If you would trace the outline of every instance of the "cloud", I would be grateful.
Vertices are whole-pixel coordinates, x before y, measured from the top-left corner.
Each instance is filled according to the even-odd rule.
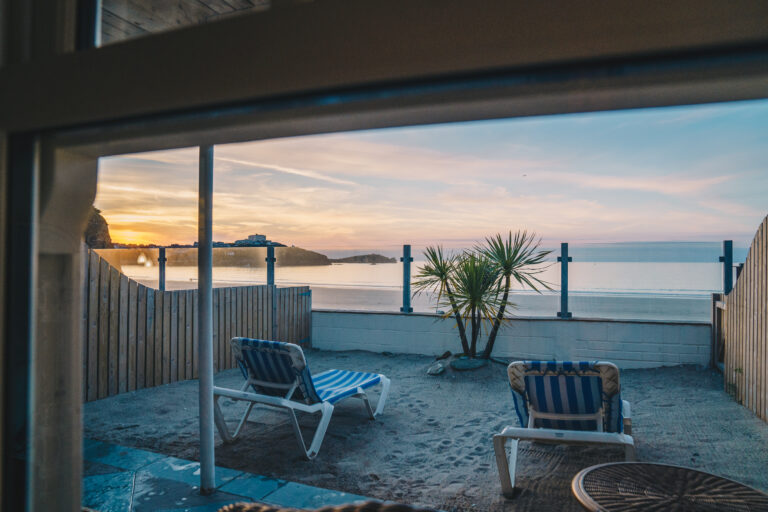
[[[243,160],[219,156],[215,158],[215,162],[226,162],[264,169],[270,169],[279,172],[295,175],[342,185],[357,185],[353,181],[327,176],[315,171],[290,167],[269,163]]]

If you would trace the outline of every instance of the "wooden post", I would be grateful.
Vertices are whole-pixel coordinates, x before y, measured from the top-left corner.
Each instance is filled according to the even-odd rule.
[[[723,285],[724,294],[729,294],[733,287],[733,243],[730,239],[723,241],[723,255],[718,260],[723,263],[723,270],[724,274]]]
[[[165,291],[166,273],[166,260],[167,262],[166,253],[166,248],[162,246],[159,250],[158,262],[159,268],[159,285],[158,287],[160,291]]]
[[[403,305],[400,310],[402,313],[409,313],[413,312],[413,308],[411,306],[411,293],[410,289],[411,273],[411,263],[413,259],[411,256],[411,245],[403,245],[403,257],[399,258],[402,263],[403,261]]]
[[[568,256],[568,243],[561,243],[561,255],[556,260],[561,263],[561,310],[557,314],[558,317],[565,319],[572,318],[572,314],[568,310],[568,263],[572,261],[572,258]]]

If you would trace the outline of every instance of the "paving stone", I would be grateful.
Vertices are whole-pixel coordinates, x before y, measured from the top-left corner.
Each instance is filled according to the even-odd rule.
[[[89,476],[123,472],[126,470],[124,469],[109,465],[100,463],[85,459],[83,462],[83,476]]]
[[[338,505],[370,500],[370,498],[343,492],[324,489],[291,482],[289,482],[262,499],[265,503],[286,507],[312,509],[330,505]]]
[[[84,449],[83,458],[90,461],[97,462],[128,470],[136,470],[153,463],[166,457],[166,456],[148,451],[95,441],[84,442]]]
[[[184,482],[193,486],[198,486],[200,481],[200,463],[172,457],[163,457],[163,458],[141,469],[141,473],[148,473],[155,477]],[[218,487],[242,474],[242,472],[225,468],[216,467],[215,476],[215,486]]]
[[[134,471],[123,471],[122,472],[87,476],[83,478],[83,490],[82,505],[103,512],[124,512],[130,510],[134,479]]]
[[[250,498],[256,502],[288,483],[285,481],[253,474],[243,473],[242,475],[222,485],[218,490]]]
[[[135,483],[135,489],[133,499],[133,511],[138,512],[155,512],[161,510],[171,511],[194,510],[217,510],[226,504],[238,502],[247,500],[240,496],[223,492],[217,492],[211,495],[202,496],[197,486],[182,481],[159,478],[145,471],[137,472]]]

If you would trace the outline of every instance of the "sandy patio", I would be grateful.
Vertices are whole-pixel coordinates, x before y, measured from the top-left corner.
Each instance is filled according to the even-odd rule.
[[[219,466],[361,495],[451,510],[582,510],[570,493],[570,479],[579,469],[596,463],[623,460],[622,450],[607,448],[590,448],[521,444],[518,474],[519,497],[505,501],[501,496],[490,437],[504,426],[517,422],[503,366],[497,364],[469,373],[448,372],[436,377],[425,375],[431,357],[349,352],[306,351],[312,372],[341,368],[384,373],[392,379],[391,395],[383,415],[374,422],[367,419],[361,402],[351,399],[337,406],[320,454],[314,461],[306,461],[297,446],[291,427],[283,414],[262,410],[254,413],[237,443],[222,446],[217,437],[216,462]],[[622,396],[633,404],[633,431],[639,460],[684,465],[731,478],[768,492],[768,426],[724,393],[721,376],[716,371],[684,367],[647,370],[622,371]],[[158,452],[197,461],[197,381],[186,381],[87,403],[84,407],[85,437]],[[239,388],[243,378],[237,369],[218,373],[215,385]],[[224,401],[225,411],[233,426],[243,405]],[[301,421],[310,433],[318,417],[306,417]]]

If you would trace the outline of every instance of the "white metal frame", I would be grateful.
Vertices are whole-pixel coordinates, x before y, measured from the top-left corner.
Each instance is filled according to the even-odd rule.
[[[313,404],[306,404],[290,399],[298,386],[298,379],[290,385],[283,385],[250,379],[238,390],[219,387],[214,387],[214,415],[216,426],[221,437],[225,443],[233,442],[241,432],[253,408],[257,404],[275,408],[288,410],[292,426],[298,442],[306,457],[311,460],[317,456],[326,433],[334,408],[332,404],[325,401]],[[219,397],[225,397],[238,401],[245,401],[249,403],[234,432],[230,433],[219,404]],[[357,398],[363,401],[371,421],[382,412],[388,396],[390,385],[390,379],[380,374],[381,391],[375,412],[372,408],[366,392],[359,386],[356,393],[345,398]],[[321,413],[321,417],[310,445],[308,448],[296,417],[296,411],[312,414]],[[251,385],[288,390],[283,398],[246,391]]]
[[[623,446],[625,450],[625,460],[634,461],[636,456],[634,441],[630,435],[631,429],[631,412],[629,402],[622,400],[622,411],[625,433],[602,432],[602,408],[597,415],[580,415],[545,413],[536,412],[530,408],[528,428],[506,426],[499,434],[494,435],[493,440],[495,454],[503,495],[508,498],[514,497],[518,445],[521,440],[551,443],[574,444],[606,444]],[[534,428],[534,416],[537,418],[559,420],[596,420],[598,427],[598,432]]]

